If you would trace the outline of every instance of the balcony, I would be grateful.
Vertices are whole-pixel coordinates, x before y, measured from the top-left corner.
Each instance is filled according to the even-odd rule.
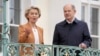
[[[91,48],[83,49],[82,49],[78,47],[73,46],[69,46],[55,45],[38,45],[30,43],[31,44],[23,43],[7,43],[11,40],[8,40],[9,38],[8,34],[9,36],[8,32],[9,34],[8,30],[9,32],[9,26],[10,22],[9,24],[9,19],[6,19],[10,16],[6,17],[4,17],[8,14],[5,12],[9,12],[5,9],[9,9],[10,8],[6,6],[6,5],[10,4],[6,2],[9,0],[3,0],[3,6],[4,4],[3,11],[3,15],[4,13],[3,18],[4,18],[3,21],[4,21],[3,24],[4,22],[2,29],[3,27],[2,32],[2,42],[0,42],[0,46],[2,46],[1,49],[2,47],[2,51],[3,55],[1,56],[20,56],[21,51],[23,51],[23,56],[100,56],[100,50]]]

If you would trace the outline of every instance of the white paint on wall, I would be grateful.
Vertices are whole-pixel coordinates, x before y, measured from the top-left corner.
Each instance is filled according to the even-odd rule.
[[[31,4],[31,1],[27,0],[21,0],[21,13],[20,11],[21,15],[20,13],[21,18],[20,16],[21,20],[20,18],[20,24],[24,24],[28,21],[27,20],[25,17],[25,10],[29,8]]]
[[[48,15],[48,0],[34,0],[32,3],[33,6],[36,6],[40,8],[41,12],[41,16],[38,20],[37,25],[38,25],[43,28],[44,32],[44,44],[50,44],[49,39],[50,41],[49,32],[49,27],[48,20],[49,22],[48,18],[49,20]],[[33,5],[33,3],[34,3],[34,4]]]

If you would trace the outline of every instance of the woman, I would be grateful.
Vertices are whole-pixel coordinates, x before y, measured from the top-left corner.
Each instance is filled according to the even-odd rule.
[[[36,25],[36,23],[39,18],[41,16],[40,9],[36,7],[33,7],[33,6],[26,10],[26,12],[25,12],[25,16],[28,21],[26,24],[22,25],[19,26],[19,38],[18,38],[18,41],[19,43],[33,43],[33,44],[43,44],[44,42],[43,42],[43,29]],[[20,53],[21,53],[21,56],[25,56],[27,53],[28,55],[33,55],[33,52],[29,51],[32,50],[32,47],[27,47],[26,49],[25,46],[29,46],[24,44],[21,46],[21,52]],[[26,50],[24,51],[24,50]],[[26,52],[25,52],[26,51]],[[28,51],[28,52],[27,52]]]

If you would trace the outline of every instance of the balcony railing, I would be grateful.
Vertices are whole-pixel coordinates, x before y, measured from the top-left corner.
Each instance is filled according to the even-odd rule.
[[[31,44],[23,43],[25,44],[13,43],[9,43],[5,45],[6,47],[6,53],[5,51],[6,56],[20,56],[22,51],[23,51],[23,55],[26,56],[100,56],[100,50],[90,48],[84,49],[82,49],[78,47],[70,46],[56,45],[41,45]]]

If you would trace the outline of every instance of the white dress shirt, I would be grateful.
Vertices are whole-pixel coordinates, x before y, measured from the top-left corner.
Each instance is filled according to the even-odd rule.
[[[32,28],[33,33],[35,41],[35,44],[39,44],[39,37],[38,30],[36,28]]]

